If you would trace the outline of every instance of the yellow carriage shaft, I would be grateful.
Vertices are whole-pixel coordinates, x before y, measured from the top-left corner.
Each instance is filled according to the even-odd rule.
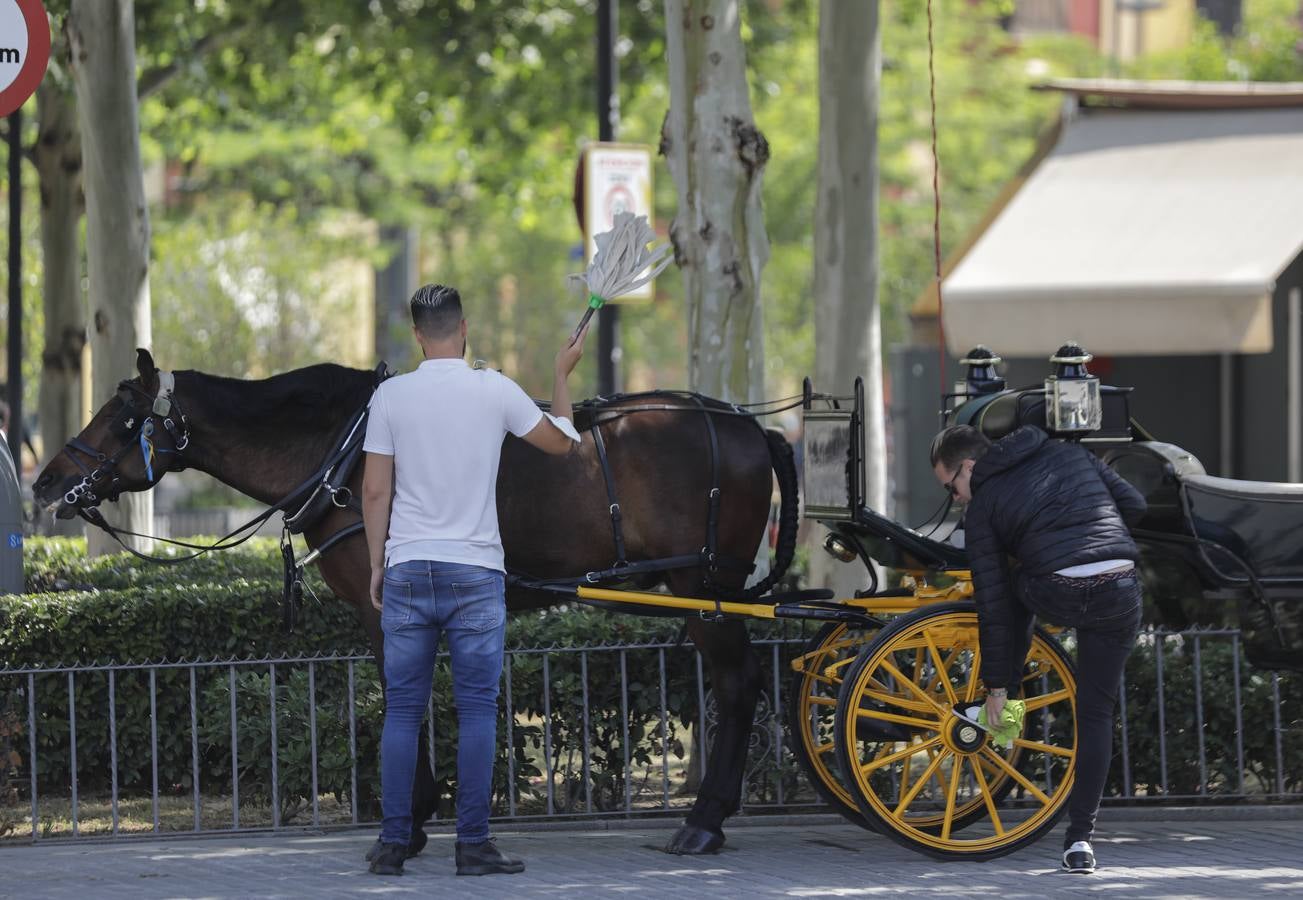
[[[596,588],[578,586],[575,592],[580,599],[621,603],[638,606],[651,606],[668,609],[714,613],[719,612],[730,615],[772,619],[777,618],[773,604],[720,601],[696,598],[686,598],[663,594]]]
[[[807,604],[799,601],[777,604],[679,597],[673,595],[582,586],[576,587],[576,595],[581,599],[620,603],[636,606],[647,606],[692,612],[722,613],[727,615],[769,619],[782,618],[801,618],[803,609],[809,613],[809,618],[818,618],[829,609],[829,603]],[[965,599],[973,592],[968,570],[955,570],[940,573],[955,581],[947,586],[933,586],[912,578],[912,594],[897,596],[875,596],[834,600],[837,605],[870,615],[889,615],[910,612],[924,603]],[[781,616],[776,610],[781,606]]]

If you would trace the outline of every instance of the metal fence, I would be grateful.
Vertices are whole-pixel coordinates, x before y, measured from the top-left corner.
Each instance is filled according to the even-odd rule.
[[[34,840],[96,834],[233,831],[357,825],[374,820],[378,792],[379,690],[370,656],[313,657],[0,669],[0,757],[7,756],[7,804],[0,805],[0,833]],[[504,665],[499,765],[495,783],[495,821],[659,815],[687,808],[712,735],[714,711],[700,658],[692,648],[669,643],[509,649]],[[1243,661],[1238,631],[1147,632],[1129,662],[1112,802],[1254,798],[1284,800],[1303,797],[1303,694],[1298,677],[1258,671]],[[744,791],[746,806],[807,810],[820,803],[801,777],[784,733],[788,661],[804,644],[799,639],[755,641],[764,664],[764,694],[755,726]],[[425,734],[443,805],[435,816],[451,816],[452,713],[437,680]]]

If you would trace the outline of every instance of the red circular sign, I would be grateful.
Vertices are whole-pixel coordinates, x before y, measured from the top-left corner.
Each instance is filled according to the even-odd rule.
[[[0,92],[0,116],[6,116],[20,108],[35,91],[47,70],[51,47],[51,37],[47,15],[40,0],[0,0],[0,3],[15,4],[21,15],[21,27],[25,27],[26,52],[21,54],[21,59],[14,59],[21,51],[12,45],[23,36],[14,34],[12,28],[0,29],[0,61],[18,62],[20,66],[18,73],[10,84]]]

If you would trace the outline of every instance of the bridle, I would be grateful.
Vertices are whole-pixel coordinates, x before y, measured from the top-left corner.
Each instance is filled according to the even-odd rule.
[[[170,372],[158,371],[159,389],[157,395],[151,395],[140,386],[127,379],[119,383],[117,390],[124,406],[110,425],[110,431],[124,438],[121,448],[110,456],[76,437],[69,440],[62,451],[83,474],[83,479],[64,494],[63,501],[81,513],[106,500],[112,502],[118,499],[122,491],[118,467],[127,454],[138,449],[141,453],[149,486],[156,484],[154,465],[156,456],[164,453],[179,454],[189,446],[190,432],[188,421],[175,398],[175,376]],[[160,427],[172,438],[173,448],[155,448],[154,437]],[[133,404],[133,394],[143,397],[148,403],[148,412],[143,414]],[[95,464],[89,467],[82,459],[83,455]]]

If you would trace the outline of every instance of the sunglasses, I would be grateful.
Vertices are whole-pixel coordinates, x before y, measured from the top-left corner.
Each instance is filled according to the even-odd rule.
[[[950,481],[943,483],[942,486],[954,500],[960,499],[959,493],[955,485],[955,483],[963,473],[962,465]]]

